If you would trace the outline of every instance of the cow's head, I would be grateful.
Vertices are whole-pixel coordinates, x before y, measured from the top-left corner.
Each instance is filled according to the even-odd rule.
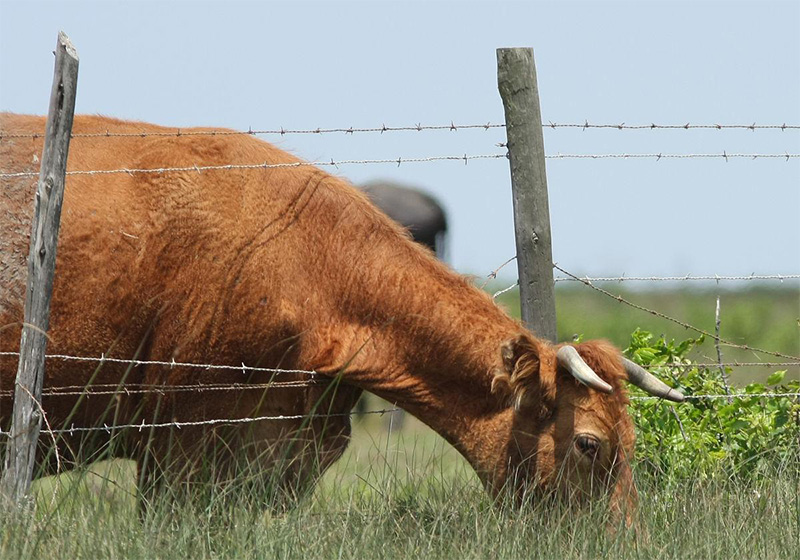
[[[685,397],[625,358],[611,344],[599,341],[553,347],[524,333],[504,344],[501,350],[503,367],[495,373],[492,390],[511,398],[514,414],[505,485],[518,495],[546,493],[569,498],[570,503],[581,503],[592,497],[609,496],[611,511],[629,520],[636,501],[636,491],[631,478],[630,463],[633,456],[635,435],[632,422],[627,411],[628,400],[624,382],[629,381],[657,396],[680,402]]]

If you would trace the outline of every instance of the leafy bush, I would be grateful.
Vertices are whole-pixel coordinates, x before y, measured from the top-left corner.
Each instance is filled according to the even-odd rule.
[[[677,342],[654,337],[651,333],[637,329],[631,336],[630,346],[624,352],[632,360],[646,367],[664,381],[682,391],[688,397],[685,403],[675,404],[658,399],[632,399],[631,412],[637,427],[637,460],[644,471],[656,476],[666,473],[679,478],[692,477],[708,478],[713,476],[744,477],[766,475],[787,464],[795,464],[800,458],[800,398],[761,396],[767,393],[800,393],[800,381],[782,382],[786,371],[776,371],[767,379],[767,384],[752,383],[742,388],[731,388],[732,398],[700,398],[699,395],[726,395],[725,386],[718,368],[668,366],[663,364],[692,365],[686,356],[691,349],[703,343],[703,337]],[[645,393],[632,386],[631,397],[643,397]]]

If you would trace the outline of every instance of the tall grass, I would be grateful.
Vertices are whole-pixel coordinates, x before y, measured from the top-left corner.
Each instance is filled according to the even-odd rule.
[[[550,501],[518,509],[493,505],[462,458],[433,433],[412,419],[401,432],[386,433],[377,418],[356,425],[353,443],[340,462],[328,471],[314,493],[286,513],[274,513],[265,495],[251,489],[227,494],[204,493],[200,499],[177,502],[160,499],[142,516],[136,506],[132,463],[111,460],[84,471],[36,482],[36,521],[25,522],[5,517],[0,528],[0,557],[5,559],[56,558],[303,558],[655,558],[796,558],[800,536],[800,468],[797,461],[776,466],[769,476],[745,480],[684,478],[648,478],[639,472],[640,505],[636,530],[608,531],[609,520],[601,502],[580,513]]]
[[[76,471],[34,482],[35,513],[33,517],[0,515],[0,558],[4,560],[39,558],[214,558],[350,558],[389,559],[424,558],[704,558],[797,558],[800,547],[800,456],[787,459],[754,476],[731,478],[724,475],[660,473],[633,465],[640,494],[637,528],[608,531],[609,520],[602,502],[578,513],[558,503],[544,502],[524,508],[494,506],[465,460],[432,431],[410,418],[402,430],[386,430],[387,419],[370,416],[355,422],[351,446],[322,478],[315,491],[285,512],[271,488],[250,483],[260,472],[224,488],[205,487],[181,501],[163,492],[145,512],[138,507],[135,466],[129,461],[104,461]],[[756,290],[722,293],[722,337],[794,355],[800,354],[798,315],[800,296],[797,290]],[[563,340],[578,332],[589,338],[604,337],[624,348],[636,326],[682,340],[692,334],[588,290],[577,288],[558,290],[559,337]],[[664,290],[657,292],[624,292],[632,300],[713,332],[714,294]],[[765,377],[772,369],[736,370],[739,383]],[[755,361],[760,358],[723,348],[727,360]],[[501,302],[518,314],[518,294],[509,291]],[[717,358],[709,342],[696,359]]]

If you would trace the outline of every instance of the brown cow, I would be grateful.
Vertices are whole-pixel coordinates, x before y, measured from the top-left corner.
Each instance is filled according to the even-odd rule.
[[[249,135],[190,135],[203,129],[181,130],[90,116],[75,117],[68,171],[189,167],[184,171],[72,174],[66,183],[47,353],[312,370],[336,382],[263,389],[263,381],[308,380],[306,373],[275,374],[195,368],[48,360],[46,387],[124,385],[117,395],[48,395],[43,403],[53,428],[323,413],[333,416],[196,427],[131,429],[108,433],[66,433],[58,440],[62,463],[92,460],[114,438],[112,454],[137,459],[143,478],[162,472],[186,481],[198,473],[212,443],[222,465],[243,458],[256,462],[264,476],[280,471],[281,482],[307,486],[346,449],[350,428],[348,413],[363,388],[400,405],[441,434],[465,456],[490,492],[552,489],[577,496],[607,491],[617,512],[635,500],[629,465],[635,439],[623,381],[629,380],[676,401],[683,398],[640,369],[630,368],[611,344],[596,341],[558,347],[537,339],[497,307],[490,297],[434,259],[345,181],[311,166],[250,169],[200,170],[194,166],[299,162],[297,158]],[[35,176],[2,177],[0,196],[0,351],[18,351]],[[43,117],[0,115],[0,172],[36,172],[42,147]],[[2,427],[7,430],[17,357],[0,355]],[[261,384],[259,390],[170,392],[180,385]],[[162,391],[134,391],[152,385],[164,387]],[[133,135],[103,137],[106,131]]]

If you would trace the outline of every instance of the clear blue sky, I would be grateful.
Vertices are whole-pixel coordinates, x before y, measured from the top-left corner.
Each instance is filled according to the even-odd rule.
[[[43,114],[47,109],[57,31],[65,30],[81,55],[77,110],[180,126],[205,125],[258,129],[503,122],[503,109],[496,85],[495,48],[505,46],[534,47],[545,122],[780,124],[800,124],[800,3],[795,1],[591,2],[169,2],[0,2],[0,110]],[[800,161],[796,160],[549,160],[547,167],[556,262],[580,274],[731,274],[800,273]],[[483,275],[515,253],[508,164],[503,159],[460,163],[343,166],[333,171],[357,183],[388,178],[429,189],[446,204],[452,225],[451,262],[461,271]],[[547,153],[800,153],[800,131],[642,131],[546,129]],[[504,130],[265,137],[310,161],[498,153]]]

